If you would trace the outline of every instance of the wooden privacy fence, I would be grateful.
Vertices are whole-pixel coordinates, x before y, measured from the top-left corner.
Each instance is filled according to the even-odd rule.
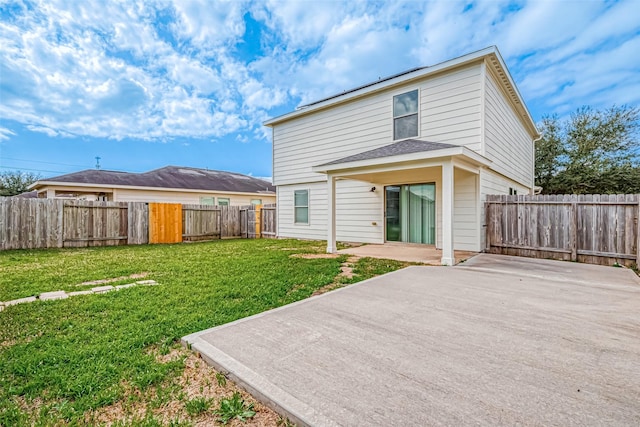
[[[487,196],[485,207],[486,239],[486,252],[540,258],[551,258],[596,264],[609,265],[616,263],[624,265],[640,265],[640,195],[549,195],[527,196]]]
[[[164,243],[231,238],[275,237],[275,207],[265,216],[261,209],[254,207],[191,205],[133,202],[99,202],[57,199],[0,198],[0,250],[124,245],[131,244]],[[272,227],[267,230],[249,230],[256,224]]]

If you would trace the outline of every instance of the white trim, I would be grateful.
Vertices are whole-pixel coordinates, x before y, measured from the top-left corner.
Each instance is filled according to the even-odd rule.
[[[442,193],[441,197],[442,203],[442,256],[441,261],[442,265],[454,266],[456,262],[454,248],[454,214],[455,210],[454,201],[455,181],[454,166],[452,160],[442,164]]]
[[[486,101],[487,69],[486,60],[484,60],[481,65],[481,69],[480,76],[481,80],[480,93],[480,112],[481,118],[480,122],[481,144],[480,154],[484,156],[486,155]]]
[[[327,177],[327,249],[327,253],[336,253],[337,250],[336,245],[336,178],[330,174]]]

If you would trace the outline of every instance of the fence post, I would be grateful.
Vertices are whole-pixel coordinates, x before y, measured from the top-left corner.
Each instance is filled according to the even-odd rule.
[[[485,252],[490,253],[491,245],[491,226],[490,228],[491,220],[491,209],[490,196],[487,194],[485,202],[485,230],[486,234],[485,239]]]
[[[257,239],[261,238],[262,224],[262,205],[255,205],[255,238]]]
[[[577,200],[573,200],[571,205],[572,211],[572,224],[571,243],[570,241],[571,249],[571,258],[573,262],[577,261],[577,252],[578,230],[578,205]],[[577,197],[573,195],[574,199]]]
[[[636,236],[637,240],[636,247],[636,268],[640,269],[640,194],[638,194],[638,202],[636,216]]]

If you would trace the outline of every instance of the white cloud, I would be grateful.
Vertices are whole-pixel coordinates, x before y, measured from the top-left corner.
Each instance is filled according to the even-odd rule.
[[[47,127],[41,126],[27,125],[26,128],[31,131],[34,132],[38,132],[43,133],[50,137],[55,137],[60,135],[60,133],[59,132]]]
[[[0,141],[6,140],[10,140],[11,138],[11,136],[15,136],[16,134],[15,132],[7,128],[0,126]]]

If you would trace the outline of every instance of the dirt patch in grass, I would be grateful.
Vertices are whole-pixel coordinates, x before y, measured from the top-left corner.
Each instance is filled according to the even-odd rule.
[[[319,295],[336,289],[342,287],[350,280],[354,278],[354,265],[361,259],[357,256],[349,256],[346,261],[342,263],[340,268],[341,272],[334,278],[333,282],[320,288],[313,292],[312,296]]]
[[[305,254],[294,254],[289,256],[293,258],[312,259],[332,259],[337,258],[341,256],[340,254],[331,253],[315,254],[303,253]]]
[[[253,404],[256,415],[243,423],[236,419],[229,422],[228,426],[251,426],[256,427],[281,425],[284,421],[277,413],[257,401],[253,397],[225,378],[192,351],[177,346],[166,354],[159,354],[155,348],[150,350],[160,363],[171,363],[182,359],[184,364],[182,374],[167,381],[159,386],[149,388],[143,393],[125,385],[125,397],[116,403],[85,414],[84,421],[89,425],[101,424],[109,426],[116,422],[130,422],[151,418],[164,424],[179,422],[186,422],[195,426],[204,426],[221,425],[215,412],[223,398],[229,398],[238,391],[247,404]],[[186,407],[189,402],[197,399],[209,402],[209,408],[196,415],[189,414]]]
[[[148,277],[149,272],[143,272],[141,273],[137,273],[126,276],[117,277],[117,278],[102,279],[91,281],[83,282],[79,284],[73,285],[78,287],[82,286],[99,285],[117,282],[126,280],[135,279],[142,279]]]

